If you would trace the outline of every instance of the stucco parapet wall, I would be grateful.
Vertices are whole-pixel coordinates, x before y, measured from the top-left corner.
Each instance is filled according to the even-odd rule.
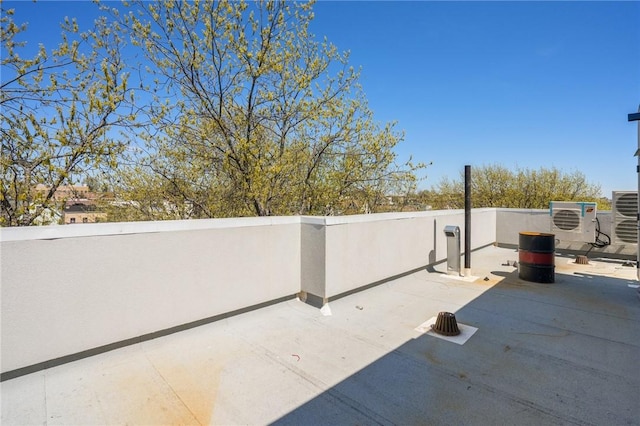
[[[431,210],[419,212],[385,213],[368,214],[344,216],[327,216],[324,223],[328,226],[335,225],[359,223],[384,221],[423,218],[428,218],[444,216],[450,216],[464,213],[464,209],[454,209],[450,210]],[[476,213],[495,211],[495,208],[474,208],[471,212]]]
[[[212,229],[301,224],[322,225],[326,226],[359,223],[433,217],[450,215],[463,214],[465,210],[434,210],[422,212],[388,213],[367,214],[346,216],[280,216],[179,220],[85,224],[0,228],[0,242],[32,240],[43,240],[100,236],[153,233],[160,232],[182,231]],[[473,209],[473,212],[494,211],[494,207]]]
[[[495,210],[498,212],[502,212],[521,213],[529,213],[527,214],[536,213],[541,213],[550,214],[550,213],[549,209],[535,209],[513,208],[496,208]]]
[[[306,223],[307,219],[299,216],[283,217],[272,216],[266,217],[230,218],[181,220],[132,222],[88,224],[60,225],[33,227],[26,227],[4,228],[0,229],[0,242],[31,240],[39,240],[117,235],[153,233],[162,232],[251,227],[297,224]]]
[[[321,216],[298,216],[299,219],[301,224],[318,225],[325,225],[326,221],[325,217]]]

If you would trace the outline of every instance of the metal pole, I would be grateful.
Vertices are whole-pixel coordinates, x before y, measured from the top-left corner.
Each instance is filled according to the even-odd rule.
[[[640,105],[638,108],[638,113],[628,114],[628,121],[638,121],[638,132],[637,139],[638,147],[635,155],[638,157],[637,176],[638,174],[638,195],[637,204],[639,212],[637,214],[637,256],[636,260],[637,274],[637,278],[640,282]]]
[[[464,183],[465,191],[465,257],[464,276],[470,276],[471,274],[471,202],[471,165],[465,165],[465,185]]]

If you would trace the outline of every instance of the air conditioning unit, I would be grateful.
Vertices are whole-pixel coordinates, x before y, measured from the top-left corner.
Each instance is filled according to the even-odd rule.
[[[613,236],[612,241],[615,244],[637,244],[638,240],[638,193],[635,191],[613,191],[612,196],[612,209],[613,223],[612,232]]]
[[[562,241],[566,241],[592,243],[596,243],[596,222],[597,204],[594,202],[577,202],[553,201],[550,204],[551,225],[550,229],[551,233],[555,234],[556,238]]]

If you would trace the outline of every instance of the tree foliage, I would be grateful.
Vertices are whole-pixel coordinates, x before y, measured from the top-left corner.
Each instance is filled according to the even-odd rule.
[[[146,219],[295,214],[338,214],[376,211],[388,193],[403,193],[413,189],[415,166],[409,163],[397,165],[394,148],[404,137],[393,124],[377,125],[358,82],[359,73],[348,65],[348,56],[327,41],[318,42],[308,30],[313,17],[312,3],[300,4],[282,1],[156,2],[135,1],[128,13],[112,10],[114,17],[144,54],[148,78],[144,88],[150,95],[146,111],[153,123],[141,149],[131,160],[131,166],[120,171],[115,188],[122,198],[130,201],[119,218],[133,217]]]
[[[0,95],[1,118],[0,133],[2,142],[0,159],[2,178],[0,186],[0,221],[3,226],[14,226],[41,223],[48,212],[60,208],[60,201],[54,198],[56,190],[61,185],[71,183],[75,178],[106,163],[112,165],[125,144],[114,139],[109,130],[126,123],[132,117],[132,111],[124,109],[130,97],[121,51],[122,42],[117,29],[107,24],[105,19],[98,20],[92,30],[81,33],[75,20],[67,20],[63,23],[60,43],[52,50],[41,44],[33,55],[29,57],[26,43],[19,40],[28,27],[14,23],[13,10],[3,10],[0,30],[2,47]],[[48,190],[43,192],[34,190],[37,184],[45,185]]]
[[[519,168],[512,170],[500,165],[487,165],[472,169],[471,188],[472,203],[473,207],[495,207],[541,209],[549,208],[549,201],[587,201],[598,202],[598,207],[602,209],[609,209],[607,203],[602,199],[599,185],[589,183],[583,173],[579,172],[564,173],[556,168],[524,169]],[[458,180],[451,180],[444,178],[432,191],[422,194],[435,209],[464,208],[464,173],[462,171]]]

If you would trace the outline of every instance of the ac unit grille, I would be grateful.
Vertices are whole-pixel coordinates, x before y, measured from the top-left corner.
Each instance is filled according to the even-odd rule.
[[[637,221],[638,207],[638,192],[614,191],[612,196],[613,230],[613,243],[619,243],[638,244],[638,225]]]
[[[615,203],[616,211],[623,216],[635,218],[638,210],[637,194],[633,193],[626,193],[618,197]]]
[[[618,240],[626,243],[630,243],[634,244],[637,243],[637,222],[634,220],[623,220],[616,224],[615,229],[615,234]]]
[[[556,228],[567,231],[579,230],[580,226],[580,213],[576,211],[572,210],[568,210],[561,210],[553,212],[553,223]]]

